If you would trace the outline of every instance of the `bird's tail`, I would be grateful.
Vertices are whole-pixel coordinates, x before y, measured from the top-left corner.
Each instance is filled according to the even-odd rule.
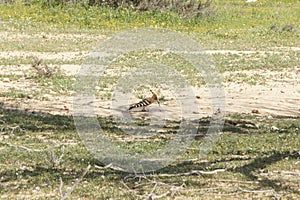
[[[128,110],[130,110],[134,108],[143,107],[150,105],[152,102],[150,100],[146,99],[143,100],[138,103],[131,105]]]

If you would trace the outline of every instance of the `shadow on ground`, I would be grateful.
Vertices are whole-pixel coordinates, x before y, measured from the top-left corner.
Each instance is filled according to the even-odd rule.
[[[295,190],[286,186],[281,181],[264,178],[260,178],[256,175],[259,171],[264,169],[268,166],[287,158],[299,159],[299,152],[292,152],[280,153],[275,151],[273,154],[255,158],[248,157],[232,158],[228,159],[202,162],[196,163],[192,162],[184,162],[166,167],[153,173],[158,174],[172,174],[189,172],[193,170],[214,170],[213,165],[224,162],[242,161],[239,166],[228,168],[227,171],[244,175],[250,180],[259,182],[260,187],[270,187],[277,191],[283,191],[288,190],[294,193],[300,194],[300,190]],[[19,125],[22,129],[35,132],[49,130],[58,132],[61,131],[76,131],[72,116],[53,115],[45,113],[26,112],[21,110],[16,110],[0,108],[0,126],[4,132],[6,127]],[[82,154],[83,157],[77,157],[68,162],[74,162],[74,165],[81,166],[77,170],[66,173],[66,168],[60,168],[42,165],[32,166],[33,170],[25,170],[22,172],[23,176],[28,177],[50,176],[57,180],[61,175],[64,180],[73,181],[82,171],[87,164],[101,166],[101,163],[91,157],[87,158]],[[230,119],[225,121],[223,130],[227,132],[244,134],[249,132],[249,130],[256,130],[257,128],[253,122],[238,120],[235,121]],[[89,172],[85,178],[90,179],[98,178],[99,176],[104,175],[108,177],[112,180],[123,180],[128,174],[123,172],[115,171],[111,169],[104,168],[102,169],[95,168]],[[16,171],[12,169],[3,171],[0,173],[0,177],[5,177],[0,181],[3,182],[17,180]],[[205,132],[209,128],[210,122],[210,118],[200,119],[199,128],[199,132]],[[98,120],[105,128],[114,130],[113,121],[109,119],[102,118]]]

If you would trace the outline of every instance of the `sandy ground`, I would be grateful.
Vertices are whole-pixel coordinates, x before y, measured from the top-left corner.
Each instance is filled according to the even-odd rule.
[[[271,71],[267,69],[261,70],[243,71],[227,72],[223,74],[224,80],[223,84],[224,88],[226,105],[225,111],[228,113],[232,112],[241,113],[250,113],[258,115],[287,116],[300,117],[300,67],[297,66],[292,69],[284,69],[280,71]],[[29,111],[44,112],[55,114],[71,115],[73,110],[73,100],[72,91],[68,94],[59,96],[50,94],[46,95],[48,100],[43,101],[32,98],[13,99],[11,98],[0,97],[0,105],[6,108],[16,108]],[[66,60],[83,59],[89,52],[62,52],[58,53],[28,52],[11,51],[9,52],[0,52],[0,58],[24,57],[29,56],[36,56],[43,59],[57,59]],[[213,112],[211,102],[211,96],[207,88],[197,88],[193,87],[195,94],[192,114],[196,117],[211,116]],[[178,103],[171,93],[160,91],[164,96],[165,101],[159,107],[155,104],[149,109],[154,113],[159,110],[160,114],[156,117],[162,117],[175,120],[180,119],[181,115],[180,107]],[[31,90],[43,90],[33,82],[28,79],[22,78],[18,80],[11,80],[7,78],[0,77],[0,91],[7,92],[12,89],[16,89],[30,93]],[[228,80],[227,78],[238,73],[242,73],[251,75],[256,73],[262,75],[266,81],[262,84],[253,85],[237,80]],[[111,101],[97,99],[93,104],[96,114],[102,116],[112,116],[115,108]],[[28,65],[10,66],[0,65],[0,75],[22,75],[28,73],[31,67]],[[76,75],[81,66],[79,65],[60,65],[59,67],[68,75]],[[250,54],[256,52],[248,51],[212,50],[208,52],[209,54],[219,53],[228,54],[226,53],[237,54]],[[294,51],[300,51],[297,47],[288,49]],[[26,35],[20,35],[20,37],[26,37]],[[146,96],[151,94],[145,93]],[[277,53],[275,49],[273,53]],[[195,106],[198,106],[198,110]]]

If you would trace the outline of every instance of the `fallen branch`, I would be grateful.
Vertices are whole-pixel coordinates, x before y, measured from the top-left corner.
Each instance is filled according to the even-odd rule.
[[[208,175],[217,174],[217,173],[226,171],[226,169],[215,169],[217,170],[210,171],[194,170],[193,170],[189,172],[173,174],[152,174],[136,175],[129,175],[125,177],[125,179],[130,178],[135,178],[152,177],[177,177],[182,176],[199,175]]]
[[[175,193],[179,191],[184,187],[185,187],[185,184],[183,184],[180,186],[176,186],[165,183],[153,181],[150,181],[155,184],[151,192],[149,193],[151,194],[146,195],[146,199],[144,200],[152,200],[159,199],[165,197],[169,195],[172,197],[173,197]],[[162,194],[158,195],[154,193],[158,185],[161,185],[170,187],[170,189],[166,192]]]
[[[274,189],[268,190],[251,190],[243,189],[240,187],[235,188],[238,190],[236,191],[240,191],[246,193],[271,193],[272,195],[276,200],[280,198],[280,195],[277,193],[276,193]]]
[[[173,194],[174,190],[175,192],[186,193],[190,193],[197,194],[201,195],[209,193],[213,193],[216,195],[221,195],[219,196],[228,195],[235,195],[238,193],[236,192],[247,193],[253,193],[257,194],[262,193],[270,193],[275,199],[279,199],[280,195],[273,190],[274,189],[268,190],[250,190],[244,189],[240,187],[227,187],[229,186],[219,187],[204,188],[196,189],[183,189],[183,187],[179,187],[181,186],[177,187],[174,187],[170,188],[170,190],[160,195],[156,195],[152,193],[151,192],[149,196],[148,194],[146,200],[151,199],[157,199],[162,198],[170,194],[171,196],[175,196]],[[220,193],[221,190],[227,190],[229,191],[223,194]]]
[[[216,182],[230,182],[235,183],[250,184],[259,184],[259,181],[246,181],[232,180],[221,179],[217,180],[213,180]]]
[[[16,133],[17,131],[24,132],[26,131],[24,130],[18,125],[16,126],[11,126],[13,127],[7,126],[9,127],[5,126],[7,127],[1,127],[0,132],[0,134],[8,134],[8,132],[4,130],[10,129],[10,134],[12,135]],[[2,122],[1,119],[0,122]]]
[[[273,188],[272,190],[250,190],[244,189],[240,187],[237,187],[236,190],[239,191],[247,193],[264,193],[269,192],[273,193],[274,192]]]
[[[156,189],[158,184],[156,182],[155,184],[151,191],[149,195],[148,194],[146,199],[150,199],[151,200],[155,199],[155,195],[156,196],[154,193]]]
[[[18,126],[13,127],[9,127],[10,130],[11,128],[11,133],[9,134],[14,134],[15,132],[20,131],[25,132],[25,131],[21,129],[21,127],[17,125]]]
[[[0,142],[0,144],[8,146],[14,148],[27,151],[30,152],[41,152],[44,150],[33,149],[27,148],[29,147],[21,146],[17,146],[7,142]]]
[[[55,167],[59,166],[62,159],[64,155],[64,146],[62,146],[62,152],[60,156],[58,157],[55,152],[53,148],[51,148],[49,152],[51,154],[49,155],[50,159],[49,157],[51,164],[52,162],[52,166]]]
[[[204,194],[210,192],[222,190],[229,189],[236,191],[236,189],[228,186],[221,186],[219,187],[212,187],[206,188],[192,189],[182,190],[179,192],[184,193],[191,193]],[[200,192],[203,191],[205,192]]]
[[[145,195],[140,195],[137,190],[131,189],[122,179],[121,182],[124,186],[126,188],[125,191],[128,192],[128,191],[132,193],[134,196],[139,197],[141,197],[139,199],[143,198],[144,196]]]
[[[300,173],[299,172],[287,171],[278,171],[276,170],[272,172],[286,175],[295,175],[300,176]]]
[[[106,165],[102,167],[102,166],[95,165],[94,167],[98,169],[111,169],[121,171],[126,171],[126,170],[120,167],[116,166],[112,163],[111,163],[107,165]]]
[[[88,166],[84,171],[81,176],[77,179],[76,180],[74,184],[72,186],[63,197],[62,194],[62,189],[63,183],[61,177],[60,178],[60,184],[59,191],[61,196],[61,200],[64,200],[68,198],[75,189],[85,176],[91,167],[91,165],[88,165]]]
[[[61,177],[60,176],[60,181],[59,192],[61,199],[63,196],[62,188],[63,186],[63,182]]]
[[[152,200],[159,199],[165,197],[171,193],[171,191],[168,191],[160,195],[152,194],[154,193],[149,194],[147,198],[144,200]]]

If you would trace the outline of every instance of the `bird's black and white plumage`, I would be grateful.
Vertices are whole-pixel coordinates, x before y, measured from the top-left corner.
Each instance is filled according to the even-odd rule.
[[[135,104],[130,105],[129,109],[127,110],[130,110],[136,108],[142,107],[144,111],[145,109],[145,107],[150,105],[151,104],[155,102],[158,102],[159,105],[159,103],[157,95],[151,90],[149,91],[152,93],[152,97],[146,98],[139,102]]]

